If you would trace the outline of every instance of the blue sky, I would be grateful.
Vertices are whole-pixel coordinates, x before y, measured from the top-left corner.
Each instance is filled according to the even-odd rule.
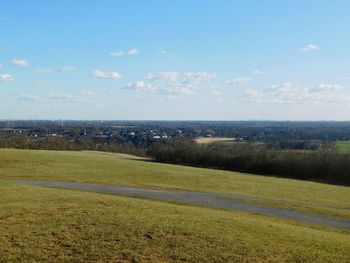
[[[350,120],[350,66],[349,1],[305,0],[282,1],[278,0],[234,0],[121,1],[113,0],[7,1],[0,2],[0,119],[115,119],[150,120]]]

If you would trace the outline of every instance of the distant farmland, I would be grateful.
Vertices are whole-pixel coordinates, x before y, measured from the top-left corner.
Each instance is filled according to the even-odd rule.
[[[336,150],[342,153],[350,153],[350,140],[346,140],[348,141],[337,141],[335,144],[335,146]]]
[[[218,142],[232,142],[237,141],[240,139],[238,138],[231,138],[215,137],[199,137],[194,139],[198,143],[202,144],[206,144]]]

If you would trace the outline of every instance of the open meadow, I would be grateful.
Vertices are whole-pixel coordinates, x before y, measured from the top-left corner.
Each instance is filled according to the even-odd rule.
[[[121,196],[77,190],[70,190],[19,184],[15,180],[37,180],[93,183],[155,189],[195,191],[265,198],[260,201],[246,201],[276,207],[287,207],[313,214],[330,216],[350,220],[350,188],[310,182],[259,176],[207,169],[161,164],[135,159],[131,156],[84,152],[70,152],[11,150],[0,150],[0,225],[0,261],[18,261],[16,260],[61,262],[82,261],[130,261],[141,262],[145,261],[160,262],[168,261],[209,262],[232,262],[236,261],[259,262],[348,262],[350,258],[350,231],[316,224],[311,224],[253,213],[177,203]]]
[[[195,138],[194,141],[201,144],[206,144],[215,143],[222,142],[220,143],[227,142],[233,142],[237,141],[237,138],[231,138],[215,137],[197,137],[199,138]]]
[[[345,153],[350,153],[350,141],[337,141],[335,144],[335,148],[338,152]]]

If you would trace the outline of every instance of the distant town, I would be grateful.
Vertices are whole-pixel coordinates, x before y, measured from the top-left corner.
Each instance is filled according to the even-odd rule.
[[[15,136],[20,137],[41,139],[50,138],[63,138],[73,142],[86,138],[100,139],[104,140],[121,142],[131,142],[138,146],[146,146],[160,140],[168,140],[180,138],[215,137],[234,138],[238,141],[268,141],[281,139],[284,140],[320,140],[325,141],[350,140],[350,122],[265,122],[261,121],[257,122],[253,121],[226,121],[151,121],[63,121],[59,120],[53,121],[18,121],[4,120],[0,122],[0,137],[11,137]]]

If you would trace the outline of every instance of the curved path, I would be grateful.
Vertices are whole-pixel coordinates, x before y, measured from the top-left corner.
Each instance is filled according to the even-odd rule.
[[[16,183],[38,186],[90,191],[133,197],[147,198],[157,200],[183,203],[218,208],[248,212],[277,217],[307,223],[323,225],[345,230],[350,230],[350,219],[346,219],[328,216],[306,213],[295,209],[274,207],[257,204],[248,203],[247,200],[255,200],[252,198],[235,195],[183,191],[157,190],[138,188],[87,183],[67,182],[41,181],[20,180]]]

